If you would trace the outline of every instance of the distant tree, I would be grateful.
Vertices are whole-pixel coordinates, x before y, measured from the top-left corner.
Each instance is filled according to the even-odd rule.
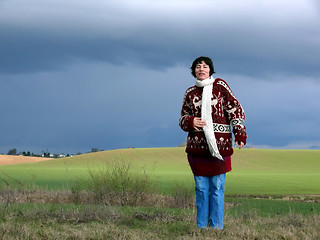
[[[12,148],[14,149],[10,149],[7,154],[8,155],[16,155],[17,153],[17,149],[16,148]]]
[[[98,148],[93,148],[92,147],[91,152],[98,152]]]
[[[76,155],[81,155],[82,153],[81,152],[77,152]]]
[[[26,156],[30,156],[31,154],[29,150],[26,155]]]

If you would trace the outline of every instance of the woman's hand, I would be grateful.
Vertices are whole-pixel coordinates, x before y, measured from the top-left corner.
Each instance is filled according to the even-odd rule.
[[[201,118],[197,117],[195,117],[193,121],[193,125],[194,127],[197,131],[201,131],[198,129],[198,127],[203,128],[206,124],[206,122],[201,120]]]
[[[238,141],[237,144],[239,147],[239,149],[243,148],[244,144],[242,141]]]

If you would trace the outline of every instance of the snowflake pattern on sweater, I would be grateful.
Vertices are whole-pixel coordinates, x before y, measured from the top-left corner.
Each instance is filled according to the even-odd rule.
[[[221,155],[224,156],[231,156],[233,153],[232,142],[232,132],[234,132],[235,141],[243,141],[246,145],[246,137],[247,139],[246,129],[244,125],[245,119],[245,114],[241,105],[226,82],[223,79],[217,78],[213,84],[211,104],[212,108],[212,118],[214,126],[214,130],[218,148]],[[211,155],[203,131],[195,131],[193,124],[194,117],[201,117],[201,112],[202,92],[203,88],[195,86],[192,86],[186,90],[181,111],[181,116],[179,120],[179,124],[182,129],[188,133],[186,151],[187,153],[201,155]],[[232,125],[232,131],[231,133],[231,127]]]

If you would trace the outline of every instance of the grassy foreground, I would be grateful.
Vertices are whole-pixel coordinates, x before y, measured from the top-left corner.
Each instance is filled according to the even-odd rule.
[[[316,170],[319,166],[319,151],[272,151],[245,149],[245,151],[236,151],[233,161],[234,170],[228,174],[227,188],[228,188],[225,205],[224,230],[202,229],[196,228],[196,213],[192,175],[186,160],[184,151],[179,147],[169,149],[130,149],[110,151],[83,155],[71,158],[54,160],[38,163],[9,166],[2,166],[0,175],[2,183],[0,191],[0,239],[207,239],[320,239],[320,195],[311,195],[317,188],[317,184],[312,184],[319,176]],[[307,177],[306,181],[301,180],[301,170]],[[304,184],[304,189],[296,188]]]
[[[60,239],[110,239],[114,240],[133,239],[225,239],[233,240],[244,239],[275,239],[308,240],[320,238],[320,233],[318,230],[320,222],[320,215],[304,217],[300,215],[291,214],[287,215],[281,215],[277,217],[260,217],[255,211],[249,212],[245,212],[238,216],[229,215],[229,207],[226,208],[226,215],[223,230],[199,229],[195,226],[195,213],[187,209],[168,209],[115,207],[88,205],[83,206],[75,205],[10,205],[9,214],[5,214],[1,210],[0,233],[0,239],[12,240],[21,239]]]

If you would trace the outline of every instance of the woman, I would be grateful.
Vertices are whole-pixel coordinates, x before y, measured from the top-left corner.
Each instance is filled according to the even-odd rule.
[[[214,73],[214,67],[211,59],[207,57],[200,57],[195,59],[191,67],[192,74],[196,79],[196,85],[187,89],[184,97],[179,124],[182,129],[188,133],[186,151],[189,164],[194,175],[195,183],[197,214],[197,226],[200,228],[210,227],[219,229],[223,229],[224,195],[224,189],[226,173],[231,171],[231,155],[233,154],[231,126],[235,137],[235,141],[239,146],[240,150],[246,143],[246,129],[244,125],[245,115],[243,109],[226,82],[219,78],[214,79],[212,75]]]

